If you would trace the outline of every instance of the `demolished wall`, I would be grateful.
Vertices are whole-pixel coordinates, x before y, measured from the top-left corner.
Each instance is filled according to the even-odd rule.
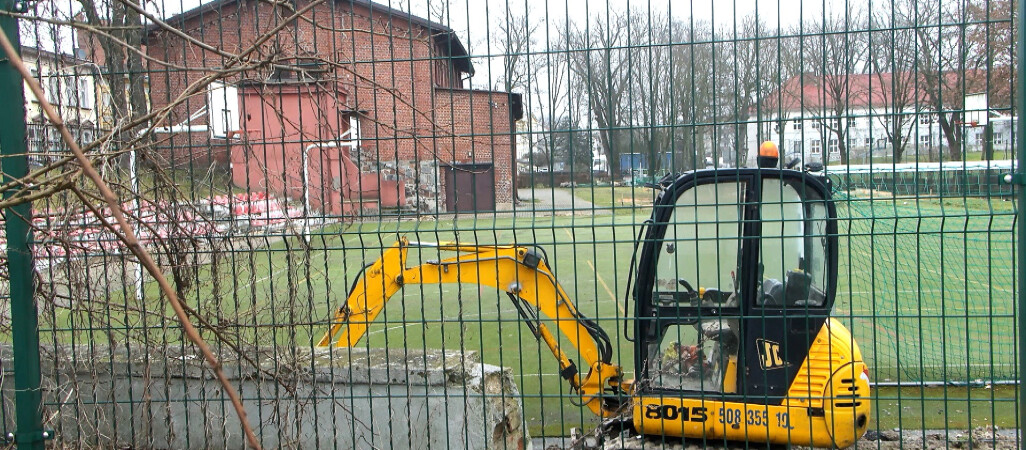
[[[477,353],[433,350],[333,349],[261,348],[247,350],[245,359],[222,355],[223,369],[242,397],[250,423],[266,448],[525,448],[530,441],[523,424],[519,394],[508,369],[481,363]],[[198,354],[175,344],[164,348],[87,346],[47,348],[43,350],[44,397],[46,426],[53,429],[57,444],[92,447],[175,448],[245,448],[245,442],[235,412]],[[13,430],[13,376],[0,379],[8,428]],[[0,346],[0,364],[5,372],[12,367],[11,346]]]

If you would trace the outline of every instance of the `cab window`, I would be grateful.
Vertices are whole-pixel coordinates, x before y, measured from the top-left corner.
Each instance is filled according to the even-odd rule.
[[[739,269],[745,184],[733,181],[698,185],[685,192],[678,198],[667,225],[663,243],[658,259],[656,280],[653,298],[657,305],[669,306],[683,301],[697,307],[698,293],[710,290],[723,292],[725,297],[734,292]]]
[[[760,211],[761,237],[759,241],[759,270],[761,274],[761,289],[756,298],[756,306],[771,307],[816,307],[825,305],[828,275],[827,269],[827,205],[819,195],[810,189],[801,192],[793,185],[778,179],[763,179]]]

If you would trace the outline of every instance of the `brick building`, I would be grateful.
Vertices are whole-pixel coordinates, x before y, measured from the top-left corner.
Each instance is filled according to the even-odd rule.
[[[467,89],[474,69],[465,47],[450,28],[367,0],[329,0],[306,11],[300,19],[286,23],[285,19],[310,4],[306,1],[274,3],[251,0],[217,0],[168,19],[166,23],[212,48],[191,43],[167,30],[154,27],[147,32],[146,53],[168,65],[150,64],[150,99],[155,110],[174,102],[190,85],[209,73],[195,68],[220,68],[263,36],[270,35],[253,55],[254,59],[274,58],[274,64],[247,65],[245,61],[235,66],[245,69],[224,79],[225,83],[274,96],[277,89],[296,93],[299,85],[316,94],[300,100],[316,103],[320,108],[296,107],[292,111],[308,111],[305,117],[257,117],[225,108],[210,95],[189,97],[174,109],[166,123],[194,126],[222,120],[241,123],[241,132],[226,137],[208,133],[177,134],[160,152],[173,164],[203,160],[237,163],[241,157],[260,166],[267,151],[285,152],[280,174],[265,170],[265,176],[296,180],[302,171],[296,168],[300,157],[288,144],[301,148],[332,141],[362,174],[377,173],[382,181],[399,182],[403,207],[424,212],[504,209],[513,202],[515,169],[512,126],[522,113],[518,94]],[[297,124],[295,133],[275,134],[282,145],[276,150],[263,143],[257,152],[249,144],[270,123],[278,127],[284,123]],[[244,183],[236,176],[235,184],[256,190],[274,184],[266,180],[253,180],[250,172]],[[340,181],[324,182],[315,189],[340,190]],[[238,111],[268,111],[242,104]],[[326,89],[335,97],[333,102],[322,101]],[[348,199],[364,205],[363,199]],[[206,107],[206,114],[195,114]]]

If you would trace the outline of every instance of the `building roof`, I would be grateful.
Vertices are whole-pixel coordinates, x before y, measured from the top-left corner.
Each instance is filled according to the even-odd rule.
[[[842,108],[853,108],[886,107],[893,101],[893,74],[853,74],[842,76],[819,76],[806,74],[792,77],[778,90],[763,98],[762,107],[772,110],[779,108],[786,111],[805,110],[833,109],[838,96],[845,104]],[[921,90],[917,92],[913,91],[906,102],[922,104],[927,101],[926,93]],[[830,91],[836,88],[841,92],[837,97]],[[903,83],[912,84],[909,80]],[[908,86],[914,90],[916,86]]]
[[[894,87],[904,88],[908,91],[906,96],[900,96],[899,100],[909,106],[928,105],[930,101],[922,74],[898,73],[897,87],[892,73],[854,74],[834,76],[821,76],[805,74],[792,77],[780,88],[763,97],[760,107],[767,111],[833,110],[837,99],[844,102],[840,109],[859,108],[885,108],[895,100]],[[988,85],[986,71],[969,71],[961,73],[948,72],[943,75],[948,79],[943,97],[960,101],[967,95],[985,92]],[[996,81],[1002,78],[992,73],[989,96],[996,98],[1009,91],[1012,83]],[[839,95],[835,95],[829,90],[837,88]]]
[[[58,53],[37,47],[21,45],[20,50],[21,54],[25,56],[30,56],[39,59],[44,59],[54,61],[59,60],[71,64],[87,64],[92,63],[92,61],[66,53]]]
[[[454,30],[442,24],[369,0],[334,0],[344,5],[359,5],[370,9],[372,14],[386,16],[426,28],[431,31],[435,43],[452,57],[453,63],[461,72],[473,75],[475,71],[467,50],[457,36]],[[165,19],[164,22],[172,26],[182,24],[186,21],[198,16],[215,13],[220,13],[222,9],[235,3],[240,0],[212,0],[192,9]],[[146,29],[147,37],[161,28],[158,24],[149,24]]]

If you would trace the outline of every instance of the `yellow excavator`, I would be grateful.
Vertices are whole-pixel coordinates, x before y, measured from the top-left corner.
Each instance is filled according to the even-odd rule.
[[[836,294],[838,247],[836,214],[827,177],[811,171],[777,168],[776,147],[771,142],[760,147],[759,168],[702,169],[660,181],[653,211],[636,244],[632,263],[633,331],[635,380],[624,379],[623,369],[615,363],[609,336],[596,322],[582,315],[553,274],[545,251],[533,246],[411,242],[403,237],[363,270],[318,346],[355,346],[392,296],[407,285],[449,283],[489,285],[507,293],[529,330],[554,354],[561,375],[586,407],[607,421],[592,438],[597,443],[629,434],[654,439],[676,438],[844,448],[853,445],[867,430],[870,413],[869,370],[850,332],[830,315]],[[407,268],[408,249],[429,246],[458,255]],[[588,365],[583,374],[564,349],[568,342]],[[561,344],[548,324],[554,324],[566,341]]]

